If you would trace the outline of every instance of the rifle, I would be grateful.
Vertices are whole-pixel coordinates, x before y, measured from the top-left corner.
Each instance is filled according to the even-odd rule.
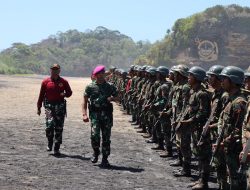
[[[212,166],[212,165],[214,158],[218,151],[220,147],[221,143],[223,140],[225,127],[223,125],[223,127],[216,141],[215,149],[214,149],[212,153],[212,157],[210,161],[210,164],[208,165]]]
[[[213,108],[207,121],[203,127],[203,130],[200,138],[197,144],[199,146],[201,146],[203,142],[203,139],[206,137],[208,129],[209,129],[209,125],[211,121],[212,120],[217,107],[219,101],[217,100],[219,99],[217,99],[213,106]]]
[[[171,141],[172,143],[174,139],[175,139],[177,131],[180,129],[181,125],[181,123],[184,119],[188,113],[189,111],[188,106],[180,117],[179,118],[181,119],[179,119],[177,124],[175,128],[175,132],[171,139]]]
[[[246,176],[246,171],[247,165],[246,167],[247,163],[247,158],[250,148],[250,140],[248,139],[245,147],[243,153],[242,158],[240,162],[240,167],[238,171],[238,173],[241,179],[244,179]]]
[[[176,119],[176,108],[175,104],[172,108],[172,112],[171,125],[171,132],[172,130],[171,135],[171,141],[172,143],[173,138],[174,140],[176,135],[174,126]]]

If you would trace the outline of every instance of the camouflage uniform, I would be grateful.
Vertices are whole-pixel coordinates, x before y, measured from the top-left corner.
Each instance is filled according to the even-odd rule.
[[[232,96],[229,97],[229,103],[227,104],[220,117],[218,127],[218,131],[219,135],[222,130],[224,131],[224,151],[220,156],[219,153],[216,157],[221,156],[220,160],[225,161],[225,164],[222,165],[220,170],[222,174],[226,174],[227,168],[229,169],[229,175],[230,179],[231,187],[235,188],[239,188],[238,183],[239,181],[237,172],[239,165],[239,164],[238,160],[242,145],[240,140],[238,139],[241,135],[241,128],[243,121],[245,113],[246,106],[245,103],[245,97],[239,92],[238,92]],[[226,139],[226,138],[230,136],[230,139]],[[224,184],[227,182],[223,181],[222,183]],[[225,177],[224,180],[226,180]]]
[[[64,122],[66,111],[66,100],[65,100],[62,102],[55,103],[49,102],[45,100],[44,103],[45,112],[46,118],[46,130],[45,128],[46,133],[46,137],[47,137],[49,142],[53,142],[53,139],[55,135],[55,144],[62,144],[62,137]]]
[[[250,132],[250,94],[248,97],[248,104],[247,111],[244,122],[243,126],[243,142],[241,143],[246,143],[246,139],[247,140],[244,136],[245,136],[244,134],[246,131]],[[248,162],[247,177],[246,175],[247,179],[247,189],[249,190],[250,188],[250,169],[249,164]]]
[[[195,90],[191,90],[191,96],[189,102],[190,107],[191,111],[189,113],[189,119],[191,115],[192,120],[191,125],[192,134],[193,146],[193,153],[198,157],[199,165],[200,177],[204,184],[207,184],[209,176],[209,169],[210,171],[209,164],[211,159],[212,151],[211,143],[209,135],[203,138],[203,142],[199,147],[197,144],[200,138],[201,138],[201,134],[204,126],[208,118],[210,110],[210,98],[208,92],[201,86],[200,88]]]
[[[107,97],[112,97],[110,96],[116,97],[118,96],[116,88],[112,84],[105,82],[101,84],[99,84],[95,82],[94,82],[89,85],[85,88],[84,96],[86,96],[90,99],[89,104],[89,115],[91,122],[91,141],[92,147],[95,153],[95,154],[99,154],[100,140],[100,131],[102,131],[102,151],[103,157],[108,157],[110,154],[110,143],[111,129],[113,125],[113,107],[111,103],[107,101]]]
[[[178,155],[180,163],[184,165],[184,163],[189,164],[191,163],[191,154],[192,156],[190,144],[191,144],[191,131],[189,127],[186,128],[177,132],[176,133],[176,143]],[[190,86],[184,81],[182,81],[176,85],[176,92],[174,95],[172,103],[172,107],[175,107],[175,115],[178,116],[178,115],[181,116],[185,111],[187,109],[188,103],[190,96]]]

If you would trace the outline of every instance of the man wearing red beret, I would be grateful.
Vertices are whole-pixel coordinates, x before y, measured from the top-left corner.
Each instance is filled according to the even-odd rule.
[[[113,125],[113,106],[111,102],[118,100],[118,94],[115,86],[112,84],[105,81],[105,66],[98,66],[94,69],[93,73],[95,80],[85,88],[82,106],[83,121],[88,122],[90,117],[91,123],[91,142],[94,153],[92,159],[91,158],[92,163],[97,163],[100,152],[99,147],[100,149],[100,132],[102,132],[102,156],[103,154],[102,160],[101,167],[109,167],[110,165],[108,161],[108,157],[110,154],[110,143],[111,129]],[[87,113],[87,107],[89,110],[89,119]]]

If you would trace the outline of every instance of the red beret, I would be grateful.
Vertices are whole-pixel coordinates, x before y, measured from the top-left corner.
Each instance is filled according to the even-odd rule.
[[[105,72],[105,66],[101,65],[99,66],[98,66],[94,69],[93,74],[94,75],[95,75],[103,71]]]

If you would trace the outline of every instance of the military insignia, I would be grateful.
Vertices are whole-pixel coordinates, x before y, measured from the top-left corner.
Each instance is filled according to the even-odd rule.
[[[198,48],[198,54],[201,61],[207,61],[205,62],[216,61],[218,58],[218,46],[216,42],[208,41],[210,40],[205,40],[201,41],[200,39],[195,39],[195,43],[197,44]]]
[[[63,83],[59,83],[58,87],[59,85],[59,87],[63,87]]]

